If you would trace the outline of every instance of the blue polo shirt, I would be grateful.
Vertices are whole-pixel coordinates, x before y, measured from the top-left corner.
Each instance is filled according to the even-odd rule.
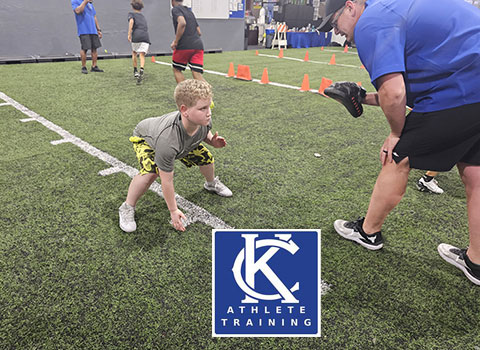
[[[412,106],[415,112],[430,112],[480,102],[480,10],[462,0],[367,0],[365,9],[356,25],[354,35],[360,59],[369,73],[373,85],[377,88],[376,80],[385,74],[397,72],[403,73],[407,92],[407,105]]]
[[[98,34],[96,27],[94,16],[97,15],[92,3],[87,3],[84,10],[81,14],[75,14],[76,21],[77,25],[77,31],[79,36],[83,34]],[[83,1],[81,0],[71,0],[72,9],[75,10]]]

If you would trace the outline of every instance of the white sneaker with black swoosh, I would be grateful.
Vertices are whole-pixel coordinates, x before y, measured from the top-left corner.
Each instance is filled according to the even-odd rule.
[[[383,246],[383,239],[380,231],[373,234],[368,235],[363,231],[363,227],[364,217],[354,221],[336,220],[334,223],[334,227],[337,233],[344,238],[355,242],[370,250],[380,250]]]

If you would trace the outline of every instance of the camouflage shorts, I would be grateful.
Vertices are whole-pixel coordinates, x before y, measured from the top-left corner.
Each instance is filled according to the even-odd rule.
[[[155,156],[155,152],[143,138],[132,136],[129,140],[133,143],[133,147],[137,157],[140,167],[140,174],[154,173],[158,174],[158,168],[154,160]],[[190,152],[184,157],[179,160],[188,167],[191,167],[195,165],[200,166],[206,165],[214,163],[214,158],[207,148],[200,143],[199,146]]]

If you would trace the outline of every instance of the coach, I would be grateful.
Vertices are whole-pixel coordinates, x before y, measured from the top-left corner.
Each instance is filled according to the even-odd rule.
[[[405,192],[410,168],[441,171],[448,171],[456,164],[466,191],[470,238],[469,248],[461,249],[442,243],[437,247],[441,257],[463,271],[469,280],[480,286],[480,45],[480,10],[462,0],[326,0],[326,16],[320,27],[321,31],[329,31],[333,28],[336,34],[344,35],[348,41],[355,41],[361,61],[369,73],[371,81],[378,92],[366,94],[363,103],[380,106],[389,122],[391,131],[380,150],[382,167],[372,194],[366,217],[355,221],[337,220],[334,225],[336,230],[342,237],[356,242],[369,249],[375,250],[383,247],[381,228],[387,216],[400,201]],[[414,108],[405,118],[406,105]]]

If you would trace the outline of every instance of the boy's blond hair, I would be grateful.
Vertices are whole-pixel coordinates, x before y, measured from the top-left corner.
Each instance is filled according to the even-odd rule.
[[[213,94],[211,85],[207,82],[195,79],[188,79],[179,83],[176,88],[174,92],[174,98],[179,110],[181,105],[184,105],[189,108],[195,105],[199,99],[204,99],[213,98]]]
[[[143,1],[141,0],[132,0],[131,3],[132,8],[139,11],[144,7]]]

